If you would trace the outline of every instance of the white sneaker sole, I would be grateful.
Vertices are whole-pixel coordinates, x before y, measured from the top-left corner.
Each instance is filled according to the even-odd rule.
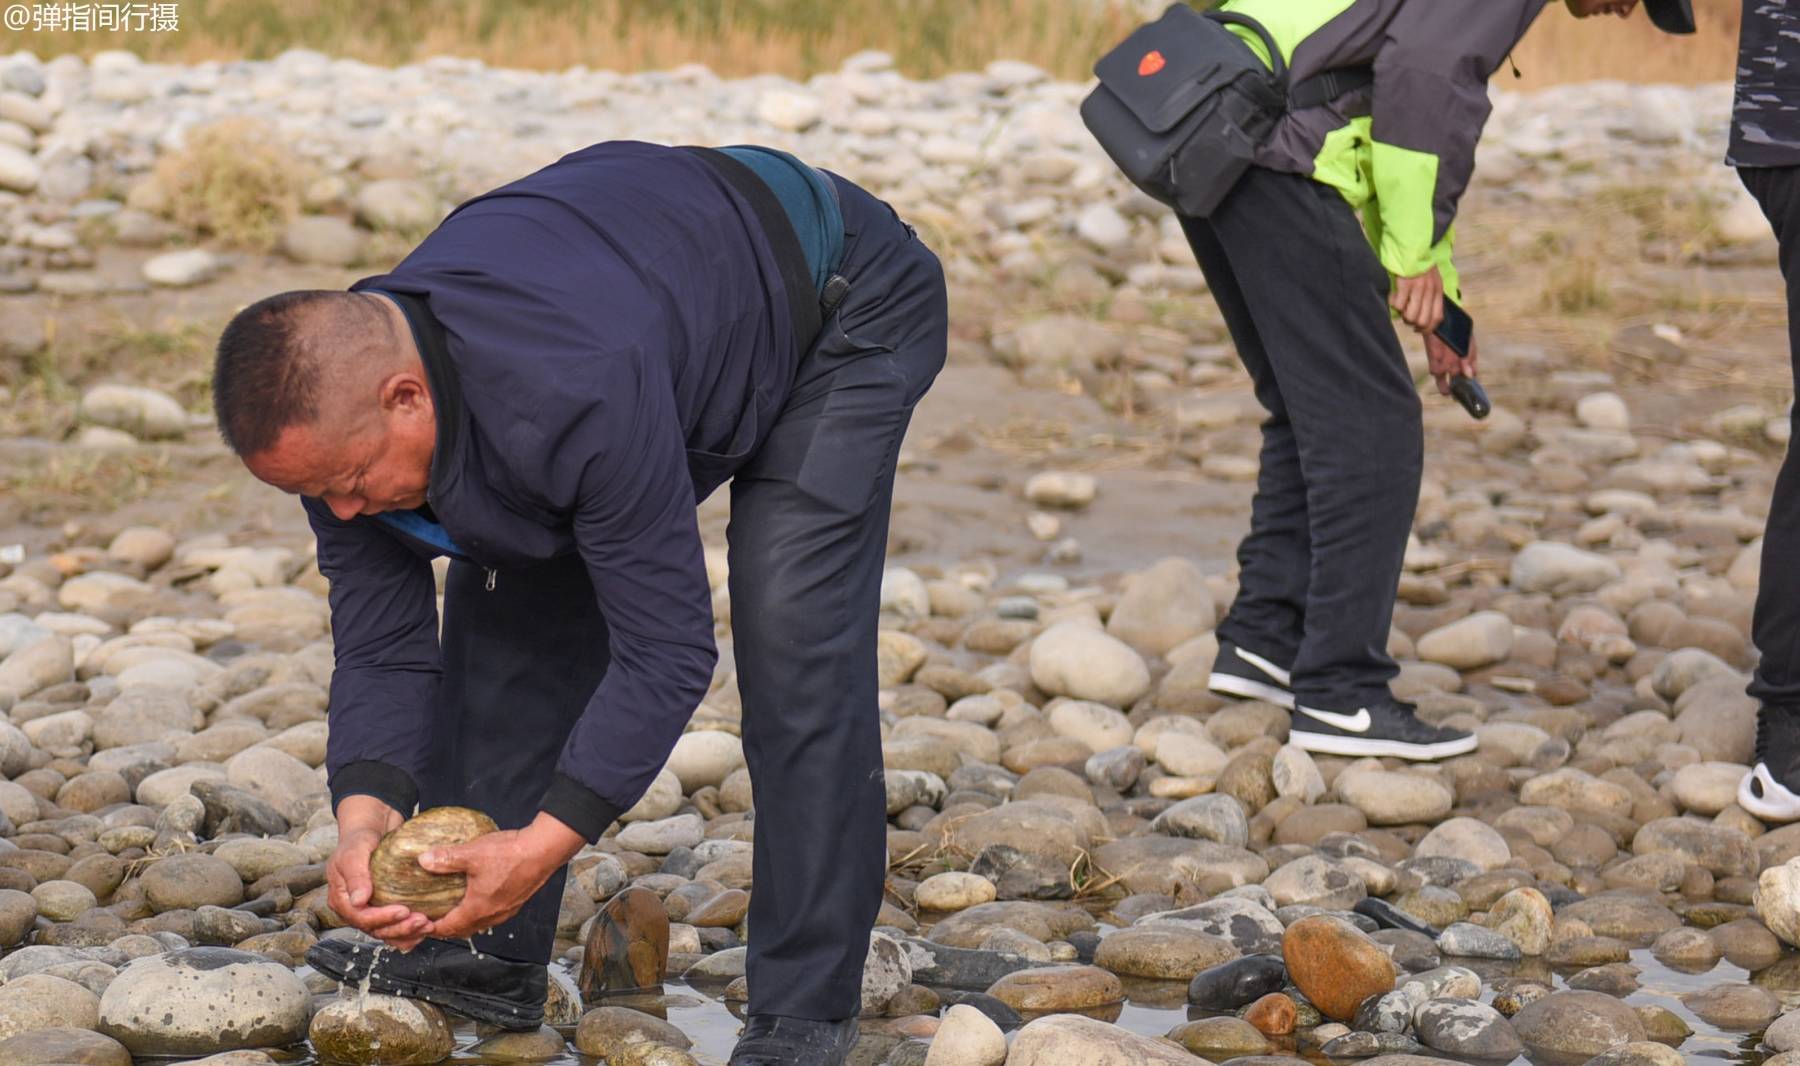
[[[1323,734],[1304,730],[1290,730],[1289,742],[1307,752],[1355,757],[1394,757],[1419,761],[1430,761],[1466,754],[1475,751],[1480,740],[1473,735],[1459,739],[1431,744],[1418,744],[1392,740]]]
[[[1771,775],[1763,764],[1759,763],[1741,779],[1737,792],[1738,805],[1762,821],[1789,822],[1800,820],[1800,797],[1791,792]],[[1761,785],[1761,797],[1756,796],[1751,787],[1753,782]]]
[[[1291,692],[1275,685],[1224,673],[1214,672],[1209,676],[1208,689],[1215,693],[1267,702],[1290,711],[1294,709],[1294,698]]]

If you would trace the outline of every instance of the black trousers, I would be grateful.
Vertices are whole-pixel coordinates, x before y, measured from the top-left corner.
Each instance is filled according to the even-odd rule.
[[[1752,637],[1761,657],[1748,692],[1764,704],[1800,708],[1800,569],[1793,561],[1800,556],[1800,467],[1790,446],[1776,481],[1764,535],[1760,584],[1754,610]],[[1740,168],[1739,175],[1772,224],[1779,248],[1779,263],[1787,288],[1790,357],[1800,378],[1800,167]]]
[[[749,966],[750,1012],[830,1020],[858,1014],[862,968],[886,875],[886,823],[876,668],[879,593],[898,450],[913,409],[943,365],[947,341],[946,295],[939,262],[885,204],[838,178],[846,229],[844,274],[851,289],[800,363],[783,412],[756,453],[733,477],[728,538],[733,626],[745,753],[754,786],[755,820]],[[570,728],[604,674],[606,627],[581,560],[573,556],[528,569],[500,571],[490,591],[480,568],[453,562],[445,591],[445,727],[421,803],[478,806],[507,829],[531,822]],[[540,963],[550,958],[564,877],[560,872],[514,918],[475,941],[479,951]]]
[[[1369,245],[1355,214],[1336,191],[1307,177],[1253,168],[1208,220],[1182,218],[1182,225],[1268,418],[1263,422],[1259,474],[1248,533],[1239,545],[1240,591],[1218,629],[1219,638],[1290,668],[1298,702],[1321,709],[1352,709],[1386,697],[1397,666],[1385,652],[1399,575],[1422,472],[1421,403],[1387,311],[1388,276]]]

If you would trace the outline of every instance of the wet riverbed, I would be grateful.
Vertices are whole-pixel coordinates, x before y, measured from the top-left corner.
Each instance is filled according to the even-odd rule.
[[[1641,987],[1624,999],[1633,1006],[1654,1005],[1673,1012],[1694,1031],[1677,1049],[1691,1062],[1715,1064],[1757,1064],[1769,1056],[1758,1050],[1760,1033],[1728,1031],[1703,1021],[1681,1002],[1682,995],[1719,985],[1753,981],[1779,997],[1785,1010],[1800,1006],[1800,955],[1788,954],[1781,963],[1755,976],[1725,960],[1702,972],[1686,972],[1664,965],[1647,950],[1635,950],[1629,962],[1640,970]],[[608,1001],[655,1013],[675,1025],[693,1041],[692,1054],[705,1066],[724,1066],[742,1022],[722,998],[723,984],[696,988],[679,979],[667,982],[661,996],[639,995]],[[1127,980],[1125,1003],[1095,1014],[1137,1033],[1160,1036],[1180,1024],[1206,1014],[1187,1005],[1184,982]],[[1557,971],[1532,960],[1512,964],[1469,960],[1446,960],[1446,964],[1462,965],[1480,974],[1484,982],[1483,1002],[1492,1002],[1494,980],[1518,975],[1552,983],[1561,990],[1574,970]],[[456,1025],[459,1052],[449,1061],[470,1066],[494,1062],[467,1051],[480,1039],[471,1022]],[[601,1060],[574,1051],[572,1027],[563,1033],[570,1041],[568,1054],[551,1062],[559,1066],[596,1066]],[[887,1046],[893,1042],[886,1019],[864,1022],[865,1039]],[[1275,1051],[1323,1063],[1330,1061],[1311,1048],[1291,1043]],[[294,1066],[314,1066],[310,1056],[284,1055],[281,1060]],[[1551,1060],[1520,1056],[1514,1066],[1551,1066]]]

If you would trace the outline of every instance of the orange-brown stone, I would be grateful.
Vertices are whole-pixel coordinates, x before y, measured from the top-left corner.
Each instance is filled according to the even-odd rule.
[[[669,919],[661,899],[652,891],[639,887],[628,887],[614,896],[600,909],[585,945],[578,985],[583,1001],[591,1003],[600,996],[649,989],[660,989],[667,970],[669,947]]]
[[[698,927],[714,927],[727,928],[735,926],[746,916],[750,898],[749,893],[739,889],[727,889],[691,910],[687,918],[688,924]]]
[[[1352,1021],[1360,1004],[1369,997],[1391,991],[1396,983],[1395,967],[1386,951],[1353,925],[1326,915],[1316,915],[1296,921],[1284,934],[1282,948],[1290,979],[1323,1014],[1336,1021]]]
[[[1249,1006],[1244,1015],[1245,1020],[1265,1035],[1280,1036],[1291,1034],[1296,1026],[1297,1009],[1292,1000],[1284,994],[1277,992],[1265,995]]]

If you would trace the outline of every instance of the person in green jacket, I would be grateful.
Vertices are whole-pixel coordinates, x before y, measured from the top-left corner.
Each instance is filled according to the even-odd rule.
[[[1451,254],[1457,206],[1473,172],[1475,147],[1490,111],[1487,83],[1544,7],[1547,0],[1228,0],[1222,8],[1252,17],[1266,28],[1290,68],[1290,86],[1325,71],[1366,66],[1373,75],[1319,106],[1290,108],[1255,155],[1255,164],[1209,217],[1180,220],[1268,417],[1262,427],[1261,465],[1249,532],[1239,546],[1240,590],[1218,632],[1220,647],[1209,685],[1220,694],[1266,700],[1294,710],[1290,740],[1304,750],[1341,755],[1437,759],[1473,751],[1474,735],[1425,723],[1388,686],[1398,669],[1386,650],[1403,557],[1424,463],[1421,403],[1389,313],[1420,334],[1440,393],[1457,373],[1476,375],[1476,352],[1463,359],[1434,335],[1447,297],[1460,303],[1462,292]],[[1665,31],[1692,32],[1690,0],[1645,0],[1649,15]],[[1631,15],[1638,0],[1565,0],[1571,15]],[[1267,63],[1268,48],[1252,30],[1231,26]]]

